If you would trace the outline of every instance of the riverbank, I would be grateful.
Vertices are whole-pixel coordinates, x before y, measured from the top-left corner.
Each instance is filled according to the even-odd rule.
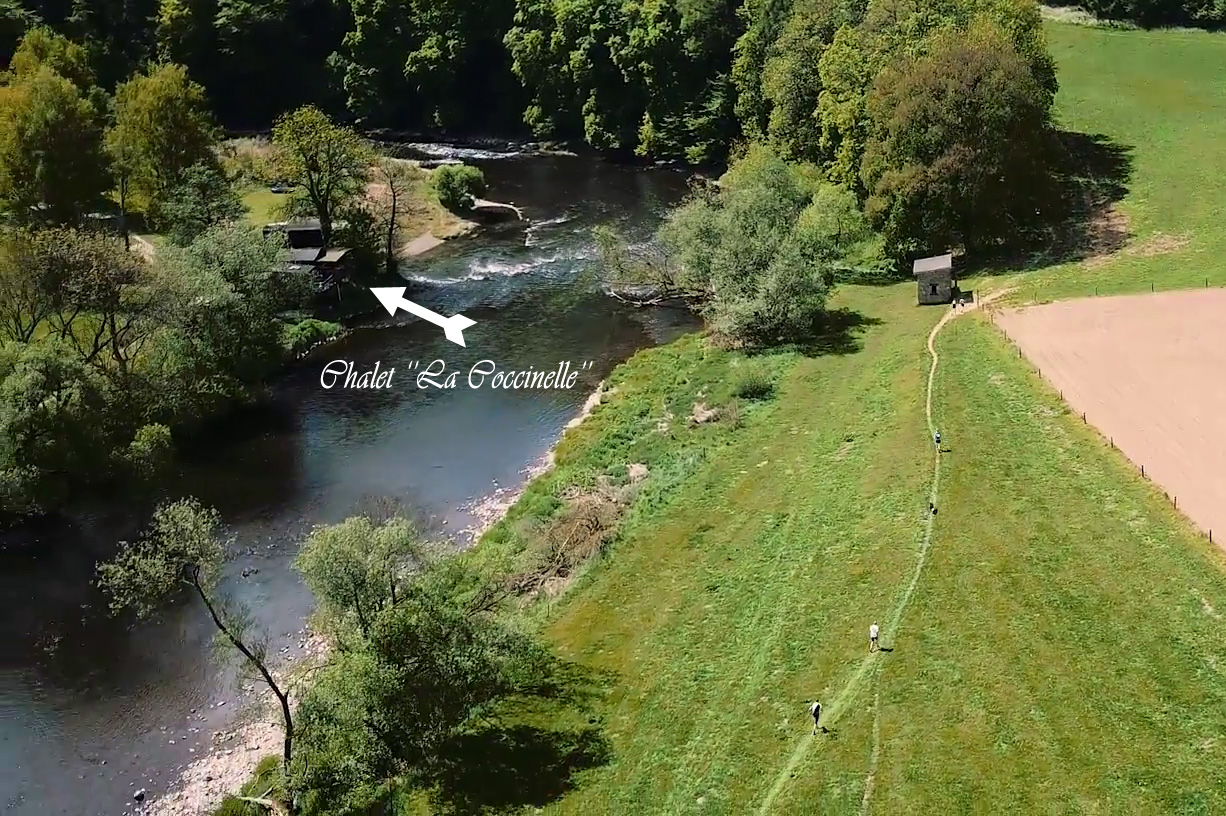
[[[283,730],[273,696],[263,684],[248,682],[244,687],[245,695],[237,704],[241,707],[238,722],[230,729],[214,731],[208,753],[183,768],[166,796],[149,798],[136,812],[148,816],[196,816],[213,811],[229,796],[234,796],[251,778],[260,762],[270,756],[279,756],[282,746]],[[469,546],[501,520],[534,480],[547,473],[554,465],[555,451],[567,432],[580,426],[613,391],[606,389],[603,380],[585,401],[577,413],[567,424],[562,435],[546,454],[522,471],[523,481],[518,486],[499,487],[482,499],[462,509],[476,521],[460,532],[454,542],[461,547]],[[297,649],[284,649],[281,662],[273,671],[279,682],[303,675],[325,658],[331,647],[323,637],[304,629],[299,632]]]

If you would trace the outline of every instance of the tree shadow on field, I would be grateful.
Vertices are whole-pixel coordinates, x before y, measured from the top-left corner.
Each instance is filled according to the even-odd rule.
[[[518,812],[526,806],[541,807],[560,798],[575,786],[573,777],[578,772],[606,764],[612,757],[611,745],[598,726],[564,730],[549,730],[530,725],[522,725],[498,726],[464,734],[451,742],[442,758],[443,769],[435,780],[434,800],[438,812],[460,815]]]
[[[526,807],[541,807],[559,799],[576,786],[578,773],[607,764],[612,759],[612,749],[599,718],[591,712],[593,703],[603,697],[616,681],[614,673],[563,660],[553,660],[538,680],[522,687],[520,696],[499,705],[499,718],[480,717],[473,727],[449,740],[441,751],[430,779],[433,812],[463,816],[474,814],[519,813]],[[540,727],[541,721],[557,724],[549,728]]]
[[[1034,222],[1023,229],[1022,240],[1013,247],[996,253],[975,252],[962,276],[1023,271],[1110,255],[1124,247],[1130,235],[1127,218],[1113,206],[1127,194],[1133,168],[1132,147],[1118,143],[1107,135],[1056,130],[1051,143],[1048,163],[1051,171],[1040,194]]]
[[[762,353],[775,353],[791,351],[810,357],[854,354],[862,349],[861,335],[866,328],[881,325],[881,320],[847,308],[840,308],[826,311],[814,324],[808,336],[790,343],[757,347],[746,350],[750,355]]]

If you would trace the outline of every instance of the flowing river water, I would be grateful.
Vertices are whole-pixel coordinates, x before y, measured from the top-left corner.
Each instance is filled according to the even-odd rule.
[[[595,256],[590,229],[598,223],[618,223],[631,237],[648,235],[663,209],[684,194],[686,176],[676,171],[626,168],[575,157],[459,151],[461,157],[485,170],[490,197],[521,206],[528,228],[492,229],[448,245],[401,270],[413,282],[409,297],[443,314],[462,312],[478,322],[466,332],[466,349],[445,342],[439,329],[412,318],[377,318],[288,372],[273,385],[272,405],[250,420],[230,422],[222,440],[193,455],[169,490],[217,506],[238,546],[224,586],[252,610],[255,622],[269,633],[272,653],[295,655],[313,601],[290,566],[298,544],[311,525],[338,521],[378,499],[392,498],[444,535],[473,525],[472,505],[497,490],[514,489],[553,444],[601,378],[637,349],[667,341],[693,324],[676,311],[629,308],[601,294],[588,272]],[[238,680],[214,658],[211,628],[197,603],[183,603],[158,623],[133,626],[110,618],[91,583],[94,561],[111,553],[136,520],[133,508],[115,507],[51,527],[25,531],[0,544],[0,812],[17,816],[101,816],[131,812],[133,791],[143,787],[158,797],[172,785],[180,768],[209,749],[213,732],[231,727],[241,703]],[[552,368],[562,361],[594,363],[569,391],[497,391],[463,386],[463,373],[483,358],[503,369]],[[320,374],[325,362],[351,359],[359,370],[396,368],[393,386],[386,390],[321,389]],[[460,374],[461,388],[418,390],[408,367],[437,359]]]

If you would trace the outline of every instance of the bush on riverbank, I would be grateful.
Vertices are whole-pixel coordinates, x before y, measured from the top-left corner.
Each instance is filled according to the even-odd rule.
[[[432,171],[431,181],[441,204],[448,209],[454,211],[464,211],[472,208],[474,199],[481,196],[485,190],[485,181],[483,172],[478,168],[463,164],[449,165],[441,166]]]
[[[853,265],[871,264],[880,259],[881,240],[871,232],[850,191],[824,182],[815,167],[786,162],[771,148],[753,144],[714,185],[697,185],[688,201],[671,211],[659,231],[657,245],[645,251],[631,250],[622,239],[606,230],[597,237],[603,264],[618,285],[647,285],[651,299],[682,299],[698,310],[717,334],[735,343],[760,346],[810,340],[819,327],[838,273]]]

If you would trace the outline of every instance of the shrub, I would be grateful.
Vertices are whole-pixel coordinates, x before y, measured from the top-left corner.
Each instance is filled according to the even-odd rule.
[[[309,318],[296,323],[286,326],[284,331],[283,342],[284,346],[288,352],[295,355],[303,353],[318,343],[336,336],[342,329],[341,324]]]
[[[480,169],[467,165],[459,164],[441,166],[432,172],[432,182],[441,204],[451,210],[465,210],[472,208],[472,200],[483,193],[485,189],[484,175]]]
[[[752,401],[768,400],[775,395],[775,385],[768,373],[755,366],[741,374],[736,381],[733,388],[733,394],[736,398]]]

